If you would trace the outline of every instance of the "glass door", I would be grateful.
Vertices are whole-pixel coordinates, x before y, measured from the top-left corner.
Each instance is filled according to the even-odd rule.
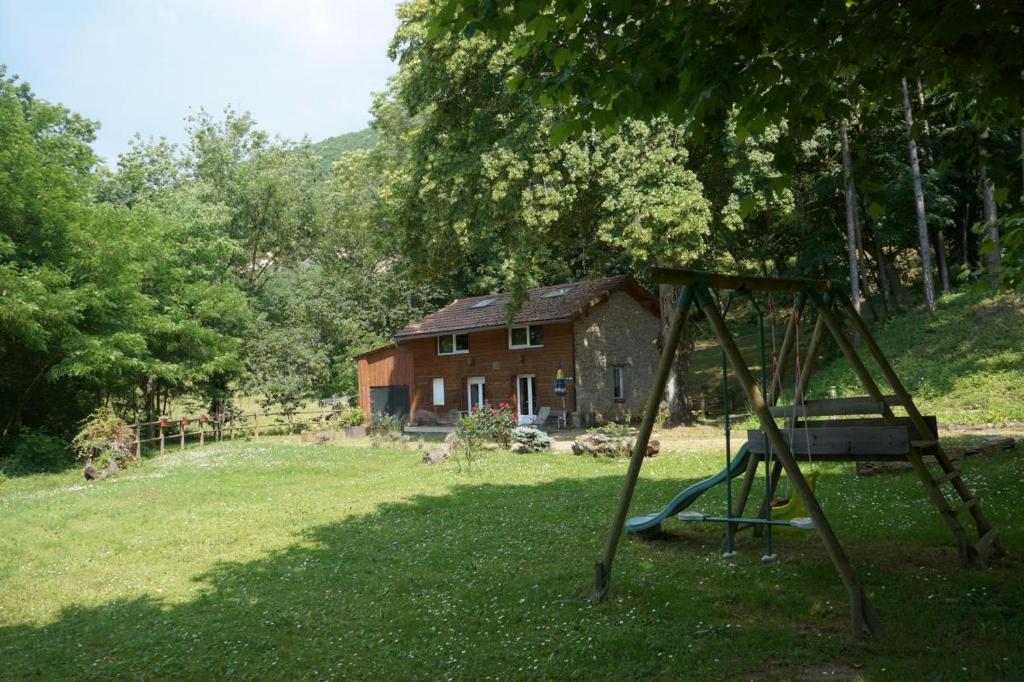
[[[536,379],[534,375],[519,375],[517,379],[517,402],[518,420],[520,424],[527,423],[532,423],[533,419],[536,415]]]
[[[481,408],[486,401],[485,394],[485,377],[469,377],[467,386],[468,404],[467,409],[471,412],[474,406]]]

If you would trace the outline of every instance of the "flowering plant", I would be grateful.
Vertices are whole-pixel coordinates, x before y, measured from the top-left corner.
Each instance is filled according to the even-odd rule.
[[[491,441],[506,447],[510,444],[512,430],[518,423],[511,405],[506,402],[500,402],[497,408],[485,403],[483,406],[474,405],[469,414],[463,415],[457,423],[457,430],[461,438],[468,443]]]

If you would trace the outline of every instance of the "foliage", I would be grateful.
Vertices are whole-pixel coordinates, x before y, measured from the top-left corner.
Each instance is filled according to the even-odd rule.
[[[527,426],[518,426],[512,430],[511,435],[514,450],[518,452],[534,452],[550,450],[552,443],[550,436],[543,431],[535,427]]]
[[[470,412],[462,414],[456,424],[456,432],[464,442],[479,445],[485,442],[494,442],[506,448],[510,444],[513,430],[517,424],[515,412],[510,404],[502,402],[496,407],[486,405],[482,407],[474,406]]]
[[[856,100],[837,95],[837,87],[877,106],[898,96],[902,77],[921,73],[927,87],[949,88],[948,107],[986,127],[1020,123],[1024,84],[1019,77],[1021,16],[1011,5],[925,2],[908,5],[875,0],[791,4],[781,7],[750,1],[730,3],[625,3],[608,0],[533,2],[445,0],[431,19],[431,36],[451,34],[478,37],[482,31],[522,58],[523,67],[505,76],[511,90],[526,89],[538,103],[558,102],[567,109],[555,139],[590,128],[606,129],[631,118],[647,119],[663,113],[691,126],[698,135],[716,134],[734,114],[738,141],[785,121],[799,141],[810,137],[823,119],[851,118]]]
[[[68,443],[64,440],[48,434],[28,429],[25,429],[8,441],[4,452],[0,452],[0,479],[34,473],[59,471],[68,467],[73,461]]]
[[[78,457],[91,463],[108,459],[116,460],[119,465],[126,466],[135,456],[133,430],[108,407],[100,407],[82,425],[81,429],[71,441],[71,447]]]
[[[998,228],[1000,235],[1001,257],[998,275],[998,287],[1001,292],[1024,292],[1024,214],[1004,216],[998,220]],[[975,226],[975,232],[985,235],[980,251],[981,255],[987,256],[996,249],[996,245],[988,234],[988,226],[982,222]]]
[[[386,413],[378,412],[372,414],[369,420],[368,429],[372,434],[379,435],[394,433],[402,433],[402,419],[398,416],[393,416]]]
[[[621,438],[635,436],[637,431],[627,422],[621,422],[609,421],[607,423],[589,428],[587,433],[597,434],[615,438]]]
[[[261,323],[247,344],[247,354],[250,359],[248,386],[253,395],[261,395],[260,404],[267,412],[276,404],[284,413],[295,413],[305,400],[313,396],[326,377],[328,360],[325,352],[318,346],[317,339],[306,327],[276,327]]]
[[[365,414],[361,408],[357,406],[350,406],[343,409],[336,417],[336,423],[342,427],[352,427],[364,425],[367,421]]]

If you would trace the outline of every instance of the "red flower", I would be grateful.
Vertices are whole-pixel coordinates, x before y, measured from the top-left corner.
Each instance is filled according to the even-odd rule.
[[[473,405],[471,411],[473,413],[477,413],[478,411],[478,405]]]

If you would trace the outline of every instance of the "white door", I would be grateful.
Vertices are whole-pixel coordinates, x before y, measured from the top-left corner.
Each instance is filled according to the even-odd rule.
[[[467,409],[472,412],[473,406],[482,407],[486,400],[485,395],[485,377],[472,377],[468,379],[467,393],[468,397],[468,404]]]
[[[519,375],[517,378],[517,402],[518,420],[520,424],[527,424],[532,423],[537,412],[536,405],[536,379],[534,375]]]

